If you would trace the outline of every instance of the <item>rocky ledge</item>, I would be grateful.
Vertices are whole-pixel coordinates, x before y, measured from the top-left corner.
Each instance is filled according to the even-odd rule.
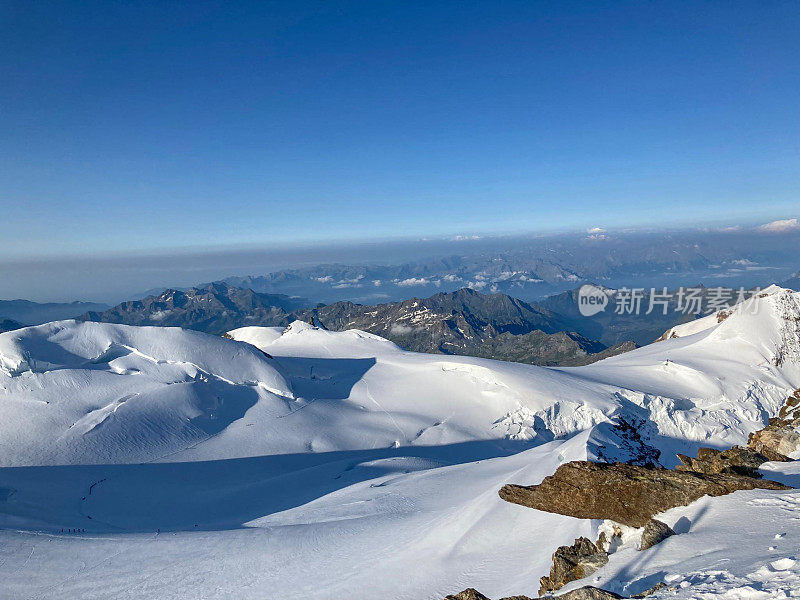
[[[770,460],[788,460],[787,456],[800,449],[800,388],[789,397],[777,416],[770,419],[767,427],[752,434],[748,441],[748,448],[768,456]]]
[[[720,496],[739,490],[763,489],[782,490],[791,488],[777,482],[727,473],[707,474],[688,471],[678,471],[620,463],[611,464],[576,461],[561,465],[554,474],[545,478],[540,485],[526,486],[510,484],[503,486],[499,493],[503,500],[540,510],[585,519],[606,519],[634,527],[643,527],[654,515],[674,507],[687,505],[705,495]]]

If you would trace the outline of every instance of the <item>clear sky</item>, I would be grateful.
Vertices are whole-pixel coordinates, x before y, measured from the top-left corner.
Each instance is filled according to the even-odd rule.
[[[407,2],[20,2],[0,1],[0,259],[79,253],[97,256],[179,247],[238,244],[290,245],[299,242],[649,224],[695,224],[702,221],[787,219],[800,213],[800,4],[790,2]]]

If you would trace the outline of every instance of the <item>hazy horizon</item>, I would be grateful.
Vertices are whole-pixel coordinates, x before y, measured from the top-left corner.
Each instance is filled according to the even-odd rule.
[[[450,256],[499,255],[524,248],[531,243],[578,243],[600,236],[611,239],[640,238],[645,241],[663,236],[688,236],[701,241],[712,238],[762,239],[768,244],[800,239],[800,224],[795,217],[760,224],[672,228],[635,228],[575,230],[521,234],[483,235],[472,233],[443,237],[392,239],[383,241],[365,240],[349,243],[329,243],[262,246],[252,245],[180,248],[167,249],[162,252],[144,251],[105,256],[93,254],[8,260],[0,258],[0,299],[25,299],[41,302],[93,301],[114,304],[156,289],[189,287],[231,276],[264,275],[273,272],[336,263],[353,266],[370,265],[395,265]],[[744,258],[752,248],[744,247],[741,254]],[[799,262],[791,271],[800,269]],[[587,250],[599,251],[601,247]]]

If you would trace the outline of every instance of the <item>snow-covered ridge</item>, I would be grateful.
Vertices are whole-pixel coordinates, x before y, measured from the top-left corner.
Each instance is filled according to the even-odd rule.
[[[135,327],[66,321],[0,334],[0,414],[8,425],[0,427],[0,446],[5,464],[123,461],[147,459],[185,460],[190,446],[192,460],[300,452],[314,452],[463,443],[478,440],[542,443],[617,422],[642,423],[650,444],[664,451],[665,464],[672,464],[674,450],[691,452],[698,443],[720,446],[742,443],[781,407],[787,396],[800,386],[799,294],[774,287],[735,308],[722,319],[717,315],[675,329],[669,339],[586,367],[554,369],[472,358],[406,353],[387,340],[361,331],[332,332],[297,321],[285,329],[250,327],[229,332],[228,339],[172,328]],[[591,437],[587,456],[594,456],[613,434],[602,428]]]
[[[266,356],[250,345],[177,328],[136,327],[76,321],[60,321],[0,334],[0,465],[117,462],[151,460],[182,449],[219,433],[262,399],[285,403],[293,398],[291,387]]]

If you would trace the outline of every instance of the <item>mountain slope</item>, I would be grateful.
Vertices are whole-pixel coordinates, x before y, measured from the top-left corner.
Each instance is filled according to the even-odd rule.
[[[36,325],[52,321],[75,318],[79,315],[88,311],[100,311],[110,308],[104,304],[87,302],[53,303],[39,303],[26,300],[0,300],[0,319],[4,318],[27,324]]]
[[[796,291],[800,291],[800,271],[788,279],[780,284],[782,287],[791,289]]]
[[[191,288],[185,291],[166,290],[157,296],[149,296],[141,300],[129,301],[102,312],[89,312],[78,318],[82,320],[135,325],[177,326],[217,334],[246,323],[254,325],[287,325],[291,321],[287,314],[301,303],[283,295],[260,294],[248,289],[237,288],[220,283],[213,283],[201,288]]]
[[[11,319],[0,319],[0,333],[11,331],[25,327],[26,326],[21,323]]]
[[[390,339],[405,349],[420,352],[473,356],[550,366],[588,363],[600,352],[610,355],[631,349],[629,345],[612,349],[568,330],[568,325],[561,316],[546,309],[503,294],[484,294],[465,288],[451,293],[440,293],[425,299],[413,298],[406,301],[367,306],[346,302],[340,302],[324,307],[295,312],[295,316],[304,320],[313,320],[332,330],[360,329]]]
[[[249,345],[176,328],[143,328],[71,321],[62,321],[0,334],[0,465],[34,465],[108,463],[153,460],[220,434],[260,401],[267,406],[281,406],[293,394],[271,360]]]

